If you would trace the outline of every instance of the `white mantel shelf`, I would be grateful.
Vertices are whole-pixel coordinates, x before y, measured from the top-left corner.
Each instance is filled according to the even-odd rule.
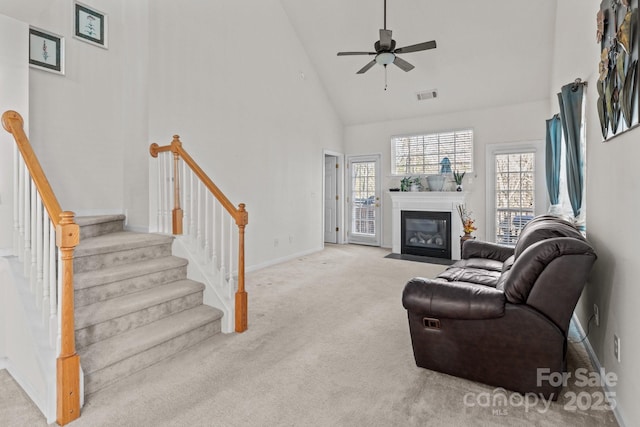
[[[457,205],[465,203],[466,197],[466,192],[445,191],[437,192],[428,191],[418,192],[391,192],[390,190],[389,194],[392,201],[392,252],[399,254],[401,251],[401,211],[420,211],[451,212],[451,230],[452,234],[451,239],[452,259],[456,260],[460,259],[460,241],[459,236],[463,235],[462,225],[458,216]]]

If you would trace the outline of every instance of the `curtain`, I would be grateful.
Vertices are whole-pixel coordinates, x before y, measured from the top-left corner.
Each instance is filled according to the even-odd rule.
[[[561,127],[559,115],[555,114],[551,119],[546,120],[546,150],[545,154],[546,160],[546,177],[547,189],[552,207],[559,204],[559,196],[561,148]]]
[[[561,91],[558,95],[560,110],[560,116],[566,147],[567,187],[570,201],[575,218],[579,216],[582,204],[583,184],[581,144],[582,108],[584,85],[573,83],[562,87]]]

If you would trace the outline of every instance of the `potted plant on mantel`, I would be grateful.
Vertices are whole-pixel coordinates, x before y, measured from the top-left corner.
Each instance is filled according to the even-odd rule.
[[[456,184],[456,191],[460,192],[463,191],[462,182],[466,172],[460,172],[456,171],[452,173]]]
[[[401,179],[401,191],[410,191],[414,192],[422,190],[421,176],[415,177],[408,176]]]

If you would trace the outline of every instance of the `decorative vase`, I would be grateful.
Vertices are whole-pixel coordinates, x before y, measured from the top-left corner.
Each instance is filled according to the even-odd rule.
[[[458,192],[462,192],[463,190],[462,184],[457,184],[456,187],[456,191]]]
[[[461,236],[461,240],[464,241],[475,238],[470,234],[472,233],[465,232],[463,236]]]
[[[427,177],[427,181],[429,188],[430,191],[442,191],[445,182],[445,178],[444,175],[430,175],[428,176]]]

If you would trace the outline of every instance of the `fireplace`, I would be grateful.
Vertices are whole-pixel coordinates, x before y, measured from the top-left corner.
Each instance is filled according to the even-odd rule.
[[[450,230],[449,238],[450,252],[449,260],[460,260],[460,241],[459,237],[463,235],[462,223],[458,218],[457,205],[465,203],[466,196],[466,192],[446,191],[427,191],[405,192],[398,192],[388,192],[392,202],[392,253],[402,255],[402,245],[403,239],[401,235],[402,212],[410,211],[427,212],[450,213],[450,218],[449,224]]]
[[[434,257],[448,259],[452,259],[451,230],[451,212],[423,211],[413,211],[403,210],[401,213],[401,253],[404,254]]]

